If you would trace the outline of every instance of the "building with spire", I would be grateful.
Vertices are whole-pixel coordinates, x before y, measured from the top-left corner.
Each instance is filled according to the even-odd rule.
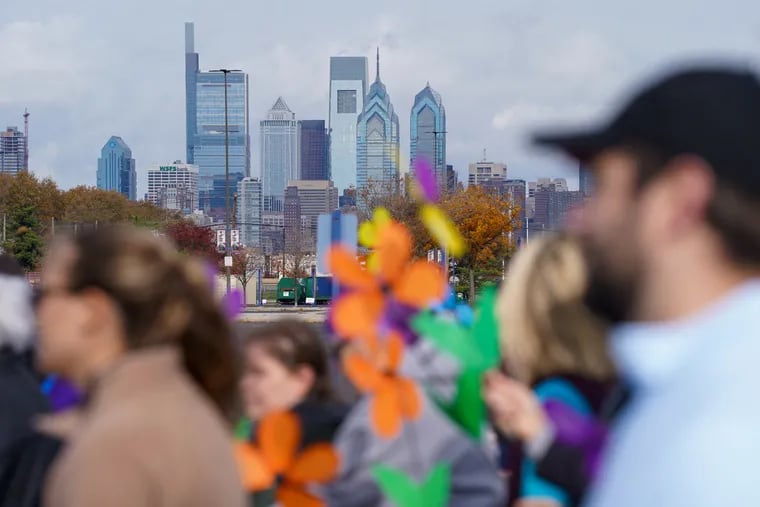
[[[200,70],[199,55],[194,48],[194,23],[185,23],[186,144],[187,163],[199,166],[199,188],[200,208],[207,214],[217,219],[225,219],[226,162],[225,137],[225,75],[220,72],[204,72]],[[239,181],[250,174],[250,140],[248,107],[249,103],[248,75],[240,71],[229,72],[226,77],[228,138],[229,142],[230,207],[233,201],[232,196]]]
[[[357,122],[357,188],[360,192],[370,184],[378,184],[389,189],[398,182],[399,174],[399,121],[386,88],[380,78],[380,60],[378,47],[377,57],[376,78],[370,89],[365,101],[364,108]]]
[[[267,113],[267,119],[260,121],[261,137],[261,167],[264,211],[283,211],[285,190],[290,180],[300,180],[299,155],[299,126],[295,115],[289,108],[281,96]]]
[[[431,88],[428,82],[425,88],[416,95],[411,112],[410,129],[410,154],[411,162],[410,167],[413,172],[417,159],[426,159],[434,169],[439,188],[443,189],[447,188],[446,153],[446,120],[445,109],[440,94]]]

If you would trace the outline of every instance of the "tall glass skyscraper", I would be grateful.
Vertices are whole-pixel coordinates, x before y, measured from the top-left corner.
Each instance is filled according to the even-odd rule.
[[[330,66],[329,130],[331,139],[330,149],[331,177],[340,193],[351,186],[356,187],[357,183],[357,155],[356,151],[357,127],[357,117],[364,108],[368,79],[368,65],[366,57],[330,57]]]
[[[306,180],[330,180],[330,136],[326,129],[324,120],[303,120],[299,122],[300,128],[300,151],[301,179]]]
[[[261,183],[257,178],[247,177],[238,182],[237,187],[238,196],[237,203],[237,226],[240,231],[241,237],[241,242],[248,247],[261,248],[262,199],[262,188]]]
[[[371,183],[390,184],[396,182],[399,176],[399,121],[391,102],[385,86],[380,79],[379,70],[379,51],[378,49],[376,79],[370,88],[362,114],[358,117],[357,128],[357,188],[361,189]]]
[[[283,211],[284,196],[288,181],[300,179],[299,162],[299,128],[295,115],[280,96],[267,114],[267,119],[260,121],[261,137],[261,164],[264,206],[264,211]]]
[[[411,163],[410,167],[414,170],[415,164],[418,158],[425,158],[434,168],[439,188],[445,189],[447,180],[446,163],[446,120],[445,109],[440,94],[431,88],[428,82],[426,87],[416,95],[411,112],[410,131],[410,147]]]
[[[130,200],[136,200],[136,167],[131,150],[121,137],[112,136],[101,150],[101,156],[98,160],[97,177],[97,188],[105,190],[116,191],[122,194]]]
[[[186,105],[186,126],[187,162],[199,166],[199,184],[200,208],[217,219],[223,219],[225,215],[225,130],[224,77],[223,73],[201,72],[199,68],[199,57],[194,48],[194,23],[185,23]],[[250,174],[250,144],[248,102],[249,98],[248,75],[242,72],[234,72],[227,75],[227,94],[229,139],[230,207],[237,182]]]

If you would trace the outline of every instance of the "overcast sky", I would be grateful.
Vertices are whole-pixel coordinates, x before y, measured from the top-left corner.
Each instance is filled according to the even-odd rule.
[[[755,67],[760,61],[760,3],[756,0],[641,0],[633,1],[569,0],[384,0],[378,3],[356,0],[203,0],[66,0],[0,0],[0,126],[21,125],[24,107],[31,111],[31,169],[40,176],[52,176],[64,189],[79,184],[94,185],[99,151],[110,135],[121,135],[132,149],[138,168],[138,196],[146,192],[146,168],[157,163],[184,158],[184,21],[195,21],[196,45],[202,69],[225,67],[241,68],[250,74],[250,103],[253,175],[259,172],[258,122],[281,94],[299,119],[326,119],[328,106],[328,71],[330,55],[367,55],[372,65],[375,45],[381,47],[381,74],[401,121],[402,167],[408,166],[410,109],[415,94],[428,82],[443,96],[448,120],[448,158],[462,176],[468,163],[481,159],[485,147],[490,160],[507,162],[510,176],[529,180],[541,176],[566,176],[577,187],[572,165],[565,159],[533,149],[527,139],[536,127],[586,123],[606,115],[633,84],[676,63],[697,58],[726,59]]]

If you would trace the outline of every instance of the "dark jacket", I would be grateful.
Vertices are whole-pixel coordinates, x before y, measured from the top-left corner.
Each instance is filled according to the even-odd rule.
[[[34,431],[34,418],[48,411],[47,399],[42,395],[38,381],[30,367],[26,356],[15,353],[8,348],[0,349],[0,421],[0,507],[36,507],[40,502],[40,497],[47,471],[58,451],[60,444],[58,439],[40,434]]]
[[[24,356],[15,353],[4,347],[0,352],[0,407],[0,455],[15,443],[18,439],[22,438],[31,432],[33,418],[38,415],[47,412],[49,407],[46,399],[42,393],[36,377],[30,369]]]

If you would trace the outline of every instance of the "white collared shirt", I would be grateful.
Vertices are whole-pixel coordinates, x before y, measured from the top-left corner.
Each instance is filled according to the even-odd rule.
[[[604,457],[602,472],[586,503],[594,507],[705,506],[760,506],[760,355],[760,280],[754,280],[741,286],[697,315],[676,322],[653,324],[629,324],[619,327],[611,338],[613,354],[623,376],[633,386],[634,398],[617,421]]]

